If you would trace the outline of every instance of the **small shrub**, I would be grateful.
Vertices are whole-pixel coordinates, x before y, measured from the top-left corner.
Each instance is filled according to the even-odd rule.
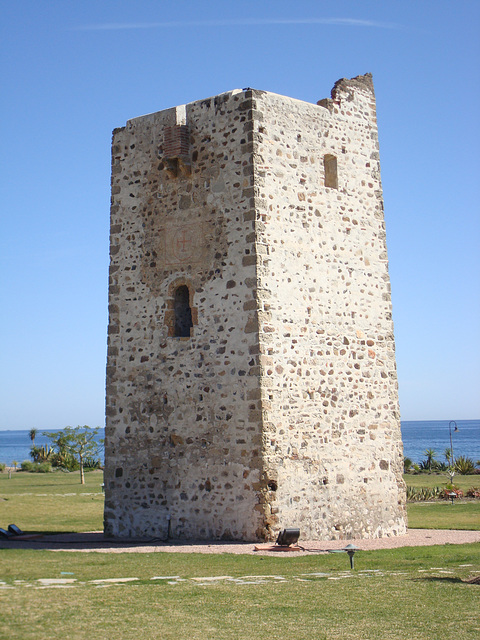
[[[446,471],[448,467],[446,463],[435,460],[434,459],[430,461],[425,459],[420,462],[419,467],[421,471],[426,472],[439,472]]]
[[[51,461],[53,466],[61,468],[68,471],[75,471],[79,469],[79,464],[75,457],[71,454],[67,452],[60,452],[52,454]]]
[[[92,457],[89,457],[84,459],[84,470],[90,470],[99,469],[101,465],[100,464],[100,460]]]
[[[37,446],[33,445],[30,450],[30,455],[32,458],[33,462],[39,463],[44,462],[51,460],[53,453],[53,449],[48,445]]]
[[[433,500],[439,497],[442,492],[442,488],[437,486],[432,488],[418,488],[407,486],[406,496],[408,501],[414,502],[417,501],[422,501]]]
[[[413,462],[410,458],[406,457],[404,457],[404,473],[408,473],[410,470],[413,464]]]
[[[476,487],[471,487],[473,488],[468,489],[465,496],[475,498],[480,498],[480,489]]]
[[[414,501],[415,499],[416,493],[416,489],[413,487],[407,485],[406,490],[406,495],[407,501]]]
[[[4,472],[5,468],[6,468],[6,464],[4,463],[0,463],[0,472]]]
[[[36,465],[36,467],[35,472],[40,473],[48,473],[52,471],[52,466],[50,462],[41,462]]]
[[[52,471],[52,466],[50,462],[33,462],[26,460],[21,463],[21,470],[26,472],[35,473],[48,473]]]
[[[452,497],[448,494],[455,493],[457,498],[462,498],[464,495],[463,491],[457,487],[451,485],[447,485],[447,487],[441,492],[440,497],[444,499],[449,499]]]
[[[474,473],[475,469],[475,465],[472,459],[462,456],[458,456],[460,457],[456,458],[454,467],[457,472],[462,475],[469,475]]]

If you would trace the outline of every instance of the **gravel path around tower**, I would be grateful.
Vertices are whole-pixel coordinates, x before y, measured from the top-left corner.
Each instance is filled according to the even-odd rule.
[[[394,537],[371,539],[358,539],[327,541],[303,541],[300,537],[298,544],[302,549],[298,551],[287,551],[271,550],[272,545],[258,544],[251,542],[229,543],[212,541],[208,542],[163,542],[157,539],[141,540],[133,540],[105,539],[102,532],[37,536],[26,536],[0,541],[0,548],[45,549],[64,551],[127,553],[149,553],[153,552],[188,553],[224,553],[241,554],[298,556],[307,553],[321,553],[333,549],[340,549],[349,544],[353,544],[362,550],[386,549],[413,546],[422,546],[471,543],[480,542],[480,531],[409,529],[406,535]]]

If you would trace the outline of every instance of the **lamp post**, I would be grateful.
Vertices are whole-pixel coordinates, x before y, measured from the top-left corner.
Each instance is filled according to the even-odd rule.
[[[344,549],[344,550],[348,555],[349,556],[351,569],[354,569],[354,556],[355,552],[359,550],[359,548],[352,544],[348,544]]]
[[[354,556],[355,552],[360,550],[361,549],[352,544],[348,544],[347,546],[342,549],[328,550],[329,553],[340,553],[345,552],[348,554],[350,561],[350,565],[351,569],[354,569]]]
[[[451,466],[453,467],[455,463],[453,451],[452,432],[452,425],[454,425],[454,432],[458,432],[458,428],[456,422],[452,420],[452,421],[449,422],[449,430],[450,442],[451,462]]]
[[[449,422],[450,449],[449,472],[450,480],[450,484],[453,485],[454,467],[455,463],[453,451],[452,430],[452,425],[454,425],[454,432],[458,431],[457,423],[453,420]],[[453,498],[452,503],[453,505]]]

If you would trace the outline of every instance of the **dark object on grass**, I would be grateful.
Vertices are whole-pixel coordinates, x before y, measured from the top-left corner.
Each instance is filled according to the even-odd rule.
[[[4,530],[6,529],[0,528],[0,536],[4,538],[8,538],[13,537],[11,536],[15,534],[13,534],[9,531]]]
[[[348,554],[350,561],[350,568],[354,570],[354,556],[355,552],[361,550],[361,549],[352,544],[348,544],[347,546],[342,549],[333,550],[329,550],[329,553],[340,553],[345,552]]]
[[[12,524],[8,525],[8,532],[13,535],[24,535],[24,532],[18,528],[15,524]]]
[[[454,491],[450,492],[448,492],[447,496],[451,501],[452,506],[454,503],[454,499],[458,498],[457,497],[457,493]]]
[[[292,528],[288,529],[285,529],[279,534],[275,544],[282,546],[289,546],[293,545],[298,541],[300,534],[300,529],[296,528]]]

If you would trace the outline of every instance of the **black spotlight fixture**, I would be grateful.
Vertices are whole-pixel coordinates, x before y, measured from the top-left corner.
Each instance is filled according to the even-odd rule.
[[[281,531],[276,540],[276,544],[280,546],[291,546],[295,544],[298,540],[300,536],[300,529],[296,528],[288,528]]]

